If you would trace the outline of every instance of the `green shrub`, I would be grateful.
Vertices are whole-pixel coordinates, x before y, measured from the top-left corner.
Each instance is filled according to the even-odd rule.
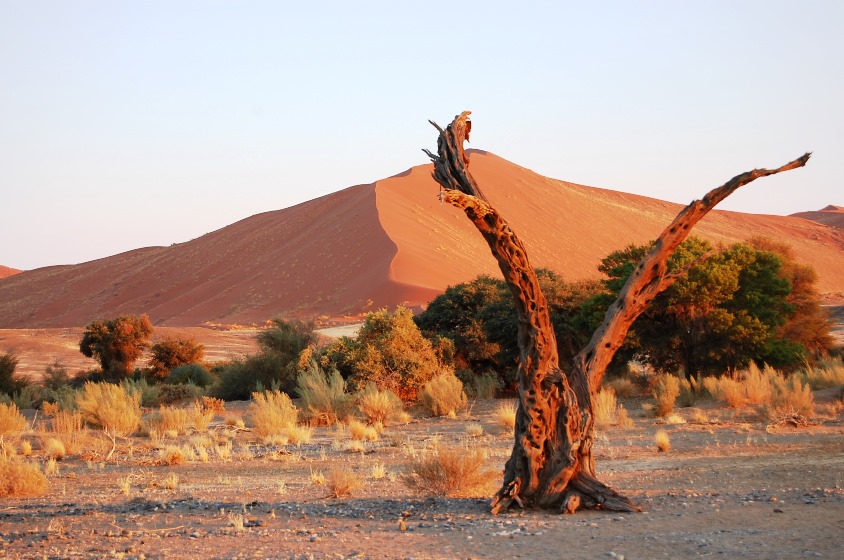
[[[205,366],[197,363],[191,363],[175,367],[166,378],[165,382],[172,385],[187,384],[192,384],[203,388],[211,385],[216,381],[214,377]]]
[[[435,416],[452,416],[467,406],[468,400],[463,388],[463,383],[452,373],[448,372],[436,376],[424,385],[419,395],[419,401],[425,409]]]
[[[145,378],[128,378],[121,381],[121,386],[127,394],[134,395],[139,399],[139,404],[144,407],[154,407],[159,406],[160,402],[159,397],[160,386],[156,385],[150,385]]]
[[[6,352],[0,355],[0,393],[4,393],[10,396],[21,391],[29,385],[29,381],[16,373],[16,369],[19,363],[19,358],[10,352]]]
[[[68,386],[72,380],[67,368],[60,360],[56,359],[52,364],[46,366],[43,376],[42,381],[43,386],[54,391],[58,391]]]

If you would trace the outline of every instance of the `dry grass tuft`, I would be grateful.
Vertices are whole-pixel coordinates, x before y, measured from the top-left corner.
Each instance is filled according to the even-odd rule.
[[[614,426],[621,428],[631,428],[633,424],[625,408],[621,404],[617,402],[616,395],[613,388],[607,387],[600,390],[595,396],[593,403],[593,410],[596,426],[601,429],[605,429]]]
[[[675,376],[668,374],[662,374],[657,376],[654,380],[651,390],[654,400],[654,414],[659,417],[663,417],[667,416],[673,412],[675,402],[680,393],[680,386],[679,379]]]
[[[363,441],[377,441],[379,435],[377,429],[371,426],[367,426],[355,419],[351,419],[348,424],[349,436],[352,440]]]
[[[403,404],[400,398],[392,391],[388,389],[383,390],[379,390],[375,384],[369,383],[357,396],[357,405],[359,410],[370,423],[380,422],[385,425],[389,424],[402,422],[406,417]]]
[[[261,438],[274,435],[285,435],[290,427],[295,426],[299,411],[286,393],[276,390],[272,391],[256,392],[252,394],[253,401],[249,406],[253,428],[257,437]]]
[[[354,472],[349,464],[344,462],[339,462],[330,467],[325,483],[327,490],[327,497],[332,498],[339,498],[345,496],[349,496],[362,486],[361,478]]]
[[[46,458],[60,460],[67,454],[65,446],[61,440],[52,437],[48,438],[44,446],[44,454]]]
[[[439,445],[432,449],[421,453],[410,461],[408,472],[400,478],[410,489],[418,492],[440,496],[451,496],[465,495],[483,490],[496,476],[495,472],[487,468],[487,458],[484,450],[478,448],[450,447]]]
[[[844,385],[844,360],[840,357],[831,359],[823,360],[812,366],[807,366],[800,374],[803,382],[807,384],[814,390],[829,388]]]
[[[180,482],[178,475],[172,472],[162,480],[162,485],[164,489],[171,491],[177,490]]]
[[[380,463],[376,463],[372,466],[371,473],[371,477],[376,480],[381,480],[387,476],[387,470],[385,464],[378,462]]]
[[[635,396],[638,392],[638,391],[634,383],[627,378],[623,377],[610,380],[605,383],[606,386],[613,389],[618,397],[627,398]]]
[[[310,442],[313,434],[313,430],[309,426],[291,425],[286,427],[283,434],[288,440],[288,442],[295,445],[306,444]]]
[[[494,421],[506,431],[511,431],[515,428],[517,408],[517,403],[511,401],[509,402],[503,402],[498,406],[493,414]]]
[[[472,437],[478,437],[483,435],[484,431],[483,426],[478,422],[468,422],[465,428],[467,434]]]
[[[17,406],[13,403],[6,404],[0,403],[0,435],[20,433],[26,428],[27,424],[26,420],[19,410]]]
[[[187,409],[179,407],[167,406],[162,405],[158,411],[150,416],[146,421],[147,431],[155,430],[161,433],[167,434],[171,432],[175,432],[177,436],[186,432],[188,427],[191,423],[190,415]]]
[[[663,430],[658,430],[655,435],[655,441],[657,448],[659,452],[665,452],[669,451],[671,447],[669,434]]]
[[[202,396],[200,400],[200,405],[203,410],[211,412],[214,415],[219,415],[225,411],[225,402],[221,399],[206,396]]]
[[[137,429],[141,422],[140,399],[140,393],[129,394],[120,386],[107,383],[93,383],[89,382],[84,385],[82,393],[77,396],[77,406],[84,421],[101,428],[110,435],[120,437],[129,435]]]
[[[176,465],[182,465],[187,462],[187,458],[186,454],[182,448],[177,446],[168,446],[159,452],[160,457],[160,464],[173,466]]]
[[[215,411],[204,407],[202,403],[198,401],[196,401],[193,406],[192,413],[192,424],[197,431],[203,432],[207,430],[210,423],[215,415]]]
[[[30,497],[43,495],[49,487],[49,483],[46,477],[41,471],[37,464],[6,459],[0,454],[0,498],[13,497]]]
[[[330,426],[335,424],[347,417],[351,409],[353,398],[346,390],[346,382],[337,370],[326,373],[312,360],[307,370],[299,374],[297,378],[297,392],[302,400],[304,413],[308,421]]]
[[[59,476],[60,472],[59,467],[57,462],[55,458],[50,458],[45,464],[44,474],[49,477],[52,476],[52,477]]]
[[[326,483],[326,479],[325,474],[321,471],[312,469],[310,473],[309,479],[312,485],[323,485]]]
[[[463,383],[452,373],[443,373],[433,378],[425,384],[419,394],[419,403],[434,416],[454,416],[458,412],[466,408],[468,404],[468,400],[463,388]]]

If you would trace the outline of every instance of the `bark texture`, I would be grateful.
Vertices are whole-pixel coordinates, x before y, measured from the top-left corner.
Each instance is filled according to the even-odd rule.
[[[593,454],[594,419],[592,409],[592,396],[599,387],[606,368],[632,324],[654,297],[673,283],[680,274],[667,274],[667,260],[695,224],[719,202],[740,187],[758,178],[803,166],[809,159],[810,153],[775,170],[758,169],[737,176],[686,207],[660,236],[652,249],[638,265],[587,346],[577,354],[573,369],[567,373],[560,370],[556,341],[547,304],[522,242],[496,209],[492,207],[469,172],[469,159],[462,147],[472,129],[467,110],[456,117],[445,130],[431,122],[440,131],[437,154],[425,150],[434,163],[434,177],[441,186],[441,199],[463,210],[489,245],[515,301],[518,314],[518,343],[520,351],[518,374],[519,400],[512,453],[506,464],[503,485],[492,501],[492,513],[504,512],[512,503],[572,513],[582,508],[600,508],[618,511],[640,511],[637,506],[597,479]]]

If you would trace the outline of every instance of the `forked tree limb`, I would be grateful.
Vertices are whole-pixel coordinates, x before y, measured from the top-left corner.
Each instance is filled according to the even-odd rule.
[[[597,479],[592,451],[594,440],[594,417],[591,401],[608,363],[620,345],[631,324],[653,298],[678,278],[681,271],[668,274],[667,259],[688,234],[690,228],[720,201],[741,186],[761,177],[805,165],[810,153],[776,170],[755,170],[738,176],[687,207],[662,234],[625,285],[619,298],[608,310],[604,323],[577,357],[570,373],[560,371],[555,337],[547,304],[524,246],[510,226],[486,200],[468,169],[469,159],[462,148],[472,127],[466,110],[444,130],[432,122],[439,132],[437,155],[425,150],[434,163],[434,177],[442,188],[441,199],[463,210],[488,243],[515,301],[518,318],[518,342],[520,353],[518,376],[519,404],[517,411],[513,451],[505,466],[504,481],[492,504],[493,513],[504,511],[514,502],[522,507],[533,506],[571,513],[581,508],[599,508],[620,511],[639,511],[638,507]]]
[[[712,190],[700,200],[696,200],[686,206],[660,235],[650,250],[641,260],[622,288],[618,297],[608,310],[601,326],[594,332],[590,342],[575,356],[574,363],[588,376],[591,390],[595,391],[599,388],[606,368],[621,345],[631,325],[657,295],[669,287],[681,274],[668,274],[667,261],[680,244],[687,238],[693,226],[720,202],[741,187],[759,178],[802,167],[808,162],[811,152],[806,154],[776,169],[757,169],[737,175],[723,185]]]

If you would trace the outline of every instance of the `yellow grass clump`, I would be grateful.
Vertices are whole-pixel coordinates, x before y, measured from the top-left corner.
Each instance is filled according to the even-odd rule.
[[[598,428],[605,429],[614,426],[621,428],[630,428],[633,424],[625,408],[617,400],[615,392],[612,387],[605,387],[595,394],[593,402],[593,412],[595,416],[595,423]]]
[[[12,403],[6,404],[0,403],[0,435],[13,434],[24,431],[27,425],[27,421],[20,412],[16,404]]]
[[[441,496],[463,496],[479,491],[483,492],[485,488],[496,476],[495,472],[487,468],[487,456],[483,449],[475,447],[453,447],[438,445],[431,449],[420,453],[410,461],[407,472],[401,478],[405,485],[414,491]]]
[[[62,441],[53,437],[48,438],[44,446],[44,455],[49,459],[62,459],[66,454],[66,448]]]
[[[817,390],[844,385],[844,360],[839,357],[832,359],[823,360],[812,366],[808,366],[800,373],[803,382],[809,385],[813,390]]]
[[[190,415],[187,409],[181,407],[167,406],[162,405],[157,412],[153,414],[146,420],[147,431],[155,430],[159,433],[175,432],[177,435],[184,434],[191,423]]]
[[[608,381],[604,384],[613,389],[618,397],[625,398],[635,396],[638,392],[634,383],[625,377],[620,377]]]
[[[160,451],[160,464],[173,466],[176,465],[184,465],[188,460],[186,454],[182,448],[177,446],[168,446]]]
[[[290,427],[295,426],[299,411],[286,393],[277,390],[273,391],[256,392],[252,394],[253,400],[249,407],[253,429],[257,437],[261,438],[276,435],[285,435]]]
[[[13,497],[30,497],[43,495],[49,487],[49,483],[46,477],[41,471],[37,464],[8,459],[0,455],[0,498]]]
[[[82,394],[77,396],[77,407],[82,416],[83,420],[94,426],[100,427],[107,433],[114,437],[123,437],[131,434],[137,429],[141,422],[140,399],[140,393],[129,394],[120,386],[107,383],[97,383],[87,382],[83,388]]]
[[[361,477],[356,474],[348,463],[342,462],[337,462],[331,466],[325,481],[325,485],[327,490],[327,497],[332,498],[338,498],[350,495],[362,486],[362,482]]]
[[[355,419],[351,419],[348,424],[349,436],[352,440],[365,441],[377,441],[378,437],[379,437],[378,432],[374,427],[368,426]]]
[[[390,389],[379,390],[374,383],[368,383],[362,391],[357,396],[357,405],[359,410],[370,423],[380,422],[385,425],[402,422],[406,420],[407,416],[404,410],[404,406],[400,398]]]
[[[429,411],[433,416],[452,416],[467,407],[468,400],[463,388],[463,383],[452,373],[448,372],[436,376],[425,384],[419,394],[419,401],[425,409]]]
[[[669,434],[663,430],[658,430],[655,435],[655,441],[657,448],[659,452],[665,452],[669,451],[671,447]]]
[[[336,369],[326,374],[315,362],[311,362],[307,370],[300,373],[297,378],[297,393],[302,398],[303,412],[308,420],[323,425],[333,425],[347,417],[351,409],[353,398],[346,390],[346,382]]]
[[[675,402],[680,393],[680,384],[679,380],[676,376],[668,374],[661,374],[656,377],[653,383],[651,391],[654,398],[654,414],[659,417],[663,417],[667,416],[673,412]]]
[[[494,421],[505,430],[510,431],[514,430],[516,421],[517,404],[511,401],[500,403],[493,414]]]

